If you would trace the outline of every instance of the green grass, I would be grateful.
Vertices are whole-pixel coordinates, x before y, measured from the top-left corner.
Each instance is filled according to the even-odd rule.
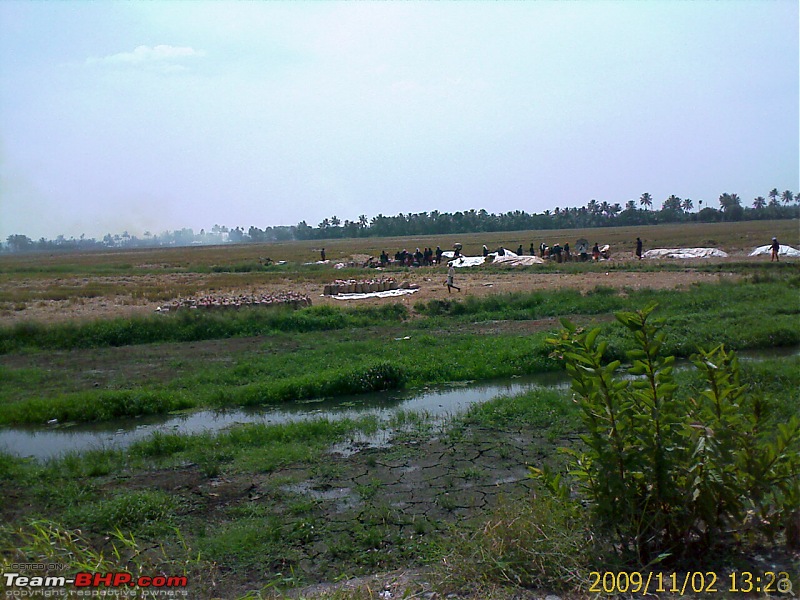
[[[458,521],[457,529],[407,516],[384,503],[380,480],[366,477],[353,490],[365,505],[358,518],[336,523],[320,518],[318,503],[302,495],[283,491],[285,484],[317,478],[340,477],[340,465],[331,464],[324,453],[334,442],[346,439],[359,431],[373,432],[382,425],[374,417],[357,421],[315,421],[278,425],[241,425],[220,433],[189,435],[159,433],[124,450],[101,450],[69,455],[42,463],[0,455],[0,493],[23,497],[9,526],[28,530],[28,523],[45,516],[84,534],[83,547],[96,553],[105,546],[104,537],[119,527],[121,535],[159,541],[164,564],[185,559],[187,546],[193,548],[192,564],[221,564],[230,578],[245,578],[255,571],[261,584],[279,589],[309,583],[306,548],[322,548],[314,563],[315,572],[331,581],[339,576],[439,564],[446,555],[448,567],[436,576],[456,587],[471,584],[483,586],[508,585],[508,581],[568,590],[581,583],[574,578],[599,560],[587,541],[586,523],[571,512],[569,506],[540,489],[525,501],[507,499],[475,521]],[[473,443],[465,431],[529,430],[539,441],[531,450],[531,459],[558,456],[557,448],[580,433],[580,420],[568,391],[535,390],[522,395],[491,400],[447,421],[443,432],[417,427],[420,435],[435,436],[461,430],[451,441]],[[759,361],[742,361],[742,383],[762,398],[774,423],[800,411],[800,356]],[[212,478],[223,482],[237,475],[258,483],[259,499],[223,505],[202,520],[192,516],[199,503],[214,502]],[[200,487],[165,487],[153,475],[174,472],[199,471]],[[403,413],[391,419],[391,427],[415,427],[426,422],[425,414]],[[693,370],[676,370],[679,385],[691,390],[699,382]],[[462,467],[452,475],[474,480],[482,476],[478,468]],[[449,495],[441,497],[440,507],[454,511],[456,504]],[[1,530],[0,542],[21,547],[18,538],[5,539],[9,530]],[[259,480],[285,468],[278,478]],[[200,495],[190,492],[194,489],[206,490]]]
[[[150,490],[120,492],[108,498],[98,499],[75,505],[65,512],[64,519],[66,524],[75,528],[88,527],[93,531],[100,534],[110,533],[118,529],[122,531],[153,536],[165,533],[174,524],[176,511],[178,504],[173,496],[162,491]]]
[[[585,295],[572,291],[504,295],[453,302],[432,302],[418,307],[423,316],[407,321],[406,309],[398,305],[364,309],[326,307],[261,314],[243,312],[228,316],[191,315],[141,321],[168,327],[157,336],[196,338],[207,336],[262,333],[261,345],[218,362],[215,354],[206,360],[174,359],[176,348],[170,346],[169,355],[174,368],[157,379],[150,376],[152,369],[142,366],[140,378],[128,374],[124,356],[114,368],[127,376],[114,378],[102,386],[89,386],[81,366],[49,372],[41,367],[1,367],[0,424],[81,421],[99,421],[193,408],[268,405],[297,400],[330,397],[456,381],[491,379],[560,369],[542,340],[550,333],[483,335],[481,324],[497,321],[531,320],[566,315],[601,319],[611,358],[623,359],[630,343],[625,328],[610,318],[613,311],[642,307],[655,299],[659,304],[658,315],[667,319],[665,352],[686,358],[699,348],[721,343],[734,350],[800,346],[800,278],[795,276],[749,282],[694,285],[687,291],[629,291],[626,295],[602,286]],[[67,345],[62,332],[71,330],[81,339],[100,339],[93,333],[103,328],[102,323],[79,326],[37,326],[31,339],[45,340],[52,336]],[[157,343],[138,360],[149,363],[163,351]],[[105,322],[111,330],[125,321]],[[26,340],[23,326],[16,327],[21,340]],[[107,342],[118,338],[99,336]]]
[[[486,428],[502,428],[511,424],[539,432],[549,432],[554,429],[558,435],[565,435],[576,432],[580,426],[579,412],[575,404],[562,392],[536,389],[518,396],[502,397],[471,407],[459,421],[465,425],[479,425]]]
[[[168,391],[139,390],[86,392],[43,398],[35,398],[7,404],[0,419],[0,424],[21,423],[43,423],[56,418],[60,423],[101,421],[156,414],[163,414],[196,406],[191,394]]]
[[[303,332],[335,330],[381,324],[402,322],[407,315],[406,310],[401,304],[389,304],[381,307],[356,309],[327,307],[312,307],[296,310],[278,307],[269,310],[253,309],[212,313],[207,311],[185,311],[170,315],[158,315],[125,319],[121,318],[80,323],[63,323],[47,325],[29,322],[0,328],[0,354],[25,350],[44,350],[113,347],[161,342],[186,342],[244,336],[266,335],[277,332]]]

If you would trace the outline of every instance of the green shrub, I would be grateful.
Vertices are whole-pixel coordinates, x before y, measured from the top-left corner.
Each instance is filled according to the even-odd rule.
[[[665,338],[662,320],[650,320],[655,304],[641,311],[617,314],[617,319],[634,334],[635,348],[627,353],[632,364],[625,379],[618,374],[621,361],[605,362],[606,343],[598,340],[599,328],[586,332],[563,320],[565,329],[559,338],[548,340],[564,360],[582,411],[587,451],[567,450],[572,456],[572,470],[602,530],[616,536],[620,549],[635,553],[643,565],[666,554],[681,557],[706,552],[731,532],[740,537],[747,531],[759,531],[772,537],[800,506],[800,419],[795,415],[783,423],[771,420],[760,396],[749,396],[740,381],[737,357],[720,346],[693,356],[693,363],[705,380],[705,389],[694,397],[679,394],[672,375],[674,356],[661,356]]]

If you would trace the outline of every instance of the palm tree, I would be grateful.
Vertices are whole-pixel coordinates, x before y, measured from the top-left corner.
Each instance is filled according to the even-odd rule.
[[[669,198],[665,200],[662,206],[662,210],[672,210],[677,211],[681,210],[681,199],[673,194]]]
[[[794,198],[794,194],[789,190],[786,190],[782,193],[781,198],[784,204],[787,205],[792,202]]]
[[[752,207],[755,209],[758,210],[765,208],[767,203],[765,198],[761,196],[759,196],[754,199]]]
[[[692,211],[693,207],[693,202],[690,198],[686,198],[682,200],[681,205],[682,209],[686,212]]]
[[[720,205],[723,212],[727,213],[736,206],[741,206],[741,201],[737,194],[723,193],[719,198]]]
[[[652,196],[648,193],[643,193],[640,198],[639,201],[641,206],[645,207],[645,209],[649,209],[652,205]]]
[[[636,208],[636,204],[634,200],[630,200],[626,202],[625,209],[627,211],[634,211]]]
[[[770,206],[776,206],[778,205],[777,200],[779,196],[779,192],[777,188],[773,188],[769,193],[768,195],[770,199]]]

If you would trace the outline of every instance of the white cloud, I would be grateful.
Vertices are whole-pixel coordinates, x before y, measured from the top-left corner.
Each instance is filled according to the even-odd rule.
[[[152,47],[144,45],[140,45],[131,52],[123,52],[106,56],[101,58],[93,57],[88,58],[86,64],[131,65],[174,65],[182,60],[206,56],[205,52],[196,50],[190,47],[183,47],[167,45],[159,45]]]

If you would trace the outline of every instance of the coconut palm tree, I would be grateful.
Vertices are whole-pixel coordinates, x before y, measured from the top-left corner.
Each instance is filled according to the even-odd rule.
[[[769,205],[772,206],[777,206],[778,204],[777,200],[779,196],[779,192],[777,188],[773,188],[769,193],[768,195],[770,199],[770,201]]]
[[[786,190],[782,193],[781,198],[784,204],[787,205],[792,202],[794,198],[794,194],[789,190]]]
[[[665,200],[662,206],[662,210],[672,210],[677,211],[681,210],[681,199],[673,194],[669,198]]]
[[[723,193],[719,198],[720,205],[722,212],[727,213],[731,212],[734,207],[741,207],[741,201],[738,194]]]
[[[754,200],[752,205],[754,209],[759,210],[765,208],[767,203],[765,198],[761,196],[757,196]]]
[[[645,209],[649,209],[653,204],[652,200],[652,196],[648,193],[643,193],[639,199],[640,205],[644,207]]]
[[[627,211],[634,211],[636,208],[636,204],[634,200],[630,200],[626,202],[625,209]]]
[[[682,200],[681,205],[682,209],[686,212],[692,211],[693,207],[693,202],[690,198],[686,198]]]

